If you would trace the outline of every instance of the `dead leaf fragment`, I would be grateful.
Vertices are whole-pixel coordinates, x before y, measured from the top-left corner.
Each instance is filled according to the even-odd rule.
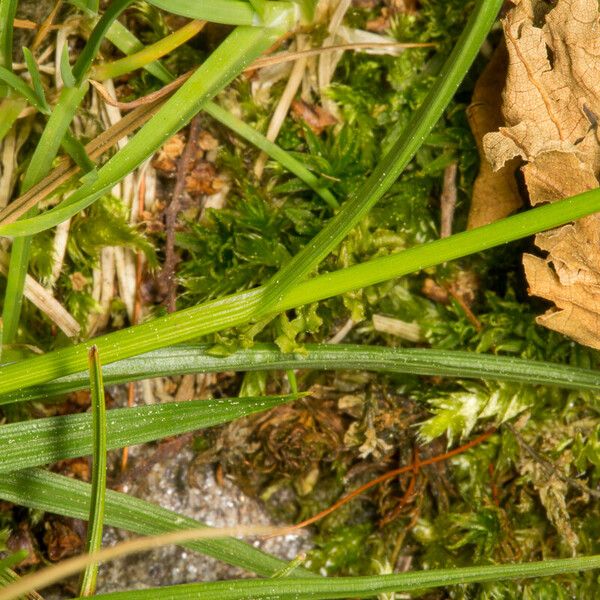
[[[494,170],[486,158],[483,145],[484,136],[497,130],[503,123],[501,111],[501,96],[505,81],[508,62],[508,53],[504,44],[500,44],[478,80],[474,90],[471,103],[467,110],[467,116],[480,156],[480,169],[474,185],[467,228],[470,229],[488,224],[511,214],[520,208],[522,204],[515,173],[521,161],[514,158],[507,161],[500,169]]]
[[[492,167],[496,171],[515,157],[527,161],[522,171],[532,205],[557,201],[598,187],[600,164],[600,146],[596,124],[600,113],[600,16],[597,0],[558,0],[554,7],[535,0],[515,0],[503,23],[509,58],[506,86],[503,95],[504,126],[484,137],[483,147]],[[523,260],[531,294],[551,301],[555,306],[538,318],[537,322],[588,346],[600,349],[600,216],[593,215],[535,237],[536,244],[546,255],[545,259],[526,254]]]
[[[292,113],[299,119],[305,122],[316,135],[320,134],[326,128],[336,124],[337,120],[332,114],[322,107],[317,105],[313,106],[301,100],[294,100],[291,105]]]
[[[185,178],[185,191],[192,195],[214,194],[220,190],[223,186],[223,181],[217,176],[217,172],[215,167],[211,162],[201,160],[196,162],[193,168]]]
[[[198,140],[198,146],[201,150],[206,151],[216,150],[219,146],[219,141],[207,131],[204,130],[200,132]]]
[[[44,542],[46,545],[49,559],[54,562],[61,560],[79,553],[84,548],[84,542],[82,537],[71,527],[61,520],[56,519],[45,523],[46,530],[43,537]]]
[[[24,521],[19,523],[18,527],[12,532],[7,541],[6,547],[9,551],[14,552],[25,550],[28,555],[16,566],[20,569],[22,569],[36,565],[40,563],[40,558],[38,552],[37,544],[33,535],[27,522]]]
[[[152,162],[152,166],[157,170],[169,174],[174,173],[177,169],[177,163],[179,158],[183,152],[185,145],[184,137],[180,134],[176,134],[167,140],[155,157]]]
[[[533,0],[519,0],[503,22],[509,61],[504,97],[503,112],[506,126],[485,136],[484,143],[486,154],[494,169],[499,169],[506,161],[518,156],[530,162],[544,152],[561,151],[576,154],[581,160],[598,168],[600,152],[594,124],[600,113],[600,38],[598,34],[598,3],[594,0],[560,0],[546,16],[543,28],[533,24],[533,4],[539,4]]]

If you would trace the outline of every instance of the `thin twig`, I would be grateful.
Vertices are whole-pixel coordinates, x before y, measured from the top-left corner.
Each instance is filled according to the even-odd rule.
[[[42,43],[50,31],[59,27],[52,24],[55,18],[62,5],[62,0],[57,0],[51,12],[41,24],[38,29],[30,48],[33,53]]]
[[[419,468],[447,460],[476,446],[489,438],[497,430],[494,428],[489,430],[467,443],[446,453],[419,461],[417,465],[413,463],[397,469],[388,472],[364,484],[332,505],[327,509],[308,519],[290,527],[288,531],[292,531],[303,528],[323,518],[349,502],[364,492],[381,483],[390,479],[410,472],[414,473],[416,468]]]
[[[433,47],[436,45],[432,43],[401,43],[362,42],[358,43],[352,43],[333,45],[296,51],[282,52],[272,56],[262,57],[257,59],[245,69],[246,73],[257,69],[290,61],[295,60],[301,57],[310,57],[332,52],[348,50],[357,50],[380,49],[386,48],[393,49],[403,49]]]
[[[451,285],[444,288],[447,290],[447,291],[459,305],[465,314],[470,323],[474,326],[477,331],[480,332],[483,330],[483,325],[477,317],[473,312],[468,304],[462,295],[458,293],[454,287]]]
[[[200,131],[200,120],[197,115],[192,121],[186,145],[178,164],[175,187],[165,216],[166,239],[165,252],[165,260],[160,278],[162,284],[166,289],[166,297],[165,302],[168,312],[174,312],[176,308],[176,293],[175,270],[177,262],[177,256],[175,252],[175,230],[181,203],[180,201],[185,189],[185,183],[191,161],[195,155]]]
[[[380,526],[383,526],[395,520],[406,505],[410,503],[414,499],[416,485],[419,475],[421,464],[418,448],[415,447],[413,454],[412,472],[412,476],[407,489],[401,498],[394,510],[380,521]]]
[[[339,330],[329,339],[324,342],[330,344],[336,344],[341,343],[348,334],[352,329],[356,323],[353,319],[349,318]]]
[[[449,237],[452,233],[452,228],[457,199],[457,188],[456,184],[457,168],[456,161],[447,166],[444,172],[443,183],[443,188],[440,200],[441,223],[440,230],[440,237],[443,238]]]
[[[38,25],[34,22],[30,20],[24,19],[15,18],[13,21],[13,28],[24,29],[33,30],[37,29]]]

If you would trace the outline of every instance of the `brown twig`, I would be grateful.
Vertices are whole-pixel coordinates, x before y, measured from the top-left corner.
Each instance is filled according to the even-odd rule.
[[[497,430],[494,428],[489,430],[467,443],[459,447],[442,454],[420,461],[416,464],[412,463],[403,467],[390,471],[364,484],[341,499],[328,508],[314,516],[290,527],[288,531],[292,531],[306,527],[323,518],[349,502],[364,492],[381,483],[395,477],[414,471],[418,468],[445,461],[470,449],[481,443],[490,437]]]
[[[547,476],[555,476],[565,483],[577,489],[583,493],[591,496],[595,498],[600,498],[600,491],[593,489],[576,479],[570,477],[562,473],[555,464],[542,456],[531,446],[527,443],[521,435],[512,424],[507,423],[506,426],[514,436],[521,449],[531,456],[532,459],[539,464]]]
[[[402,43],[392,42],[388,43],[366,42],[361,43],[352,43],[327,46],[296,51],[284,52],[272,56],[262,57],[257,59],[245,69],[246,72],[289,61],[295,60],[301,57],[307,58],[325,53],[347,50],[361,50],[386,48],[395,49],[434,47],[434,43]]]
[[[443,187],[440,202],[441,221],[440,230],[440,237],[443,238],[449,237],[452,233],[452,227],[457,200],[457,188],[456,184],[457,168],[456,161],[447,166],[444,172]]]
[[[488,472],[490,479],[490,488],[492,500],[496,506],[500,506],[500,497],[498,487],[494,480],[495,472],[495,468],[493,463],[489,463],[488,468]]]
[[[186,176],[197,149],[197,143],[200,131],[200,120],[197,115],[192,121],[190,128],[186,145],[178,163],[175,187],[165,216],[166,241],[165,250],[165,259],[160,278],[162,286],[166,288],[166,297],[165,302],[168,312],[174,312],[176,308],[176,291],[175,270],[177,262],[177,256],[175,250],[175,230],[181,203],[180,201],[185,189]]]
[[[38,25],[34,22],[30,20],[14,18],[13,23],[13,28],[24,29],[33,30],[37,29]]]
[[[55,18],[62,5],[62,0],[57,0],[51,12],[41,24],[38,29],[31,45],[31,51],[34,52],[42,43],[50,31],[59,27],[53,25],[54,18]]]
[[[403,509],[413,500],[415,494],[415,490],[421,464],[418,448],[415,447],[413,454],[412,473],[413,473],[407,489],[392,512],[380,520],[380,526],[384,526],[389,523],[395,520]]]
[[[195,70],[190,70],[156,91],[129,102],[121,102],[112,97],[106,89],[100,82],[90,79],[89,82],[98,92],[104,101],[108,104],[116,107],[123,111],[127,111],[164,99],[177,89],[190,78]]]
[[[475,328],[479,332],[483,331],[483,326],[477,317],[473,312],[468,304],[462,296],[456,291],[452,285],[446,287],[448,292],[459,305],[464,312],[466,316],[469,321]]]

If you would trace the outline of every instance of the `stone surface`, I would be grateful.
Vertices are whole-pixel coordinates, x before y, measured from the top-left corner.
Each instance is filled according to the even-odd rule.
[[[176,455],[154,465],[144,480],[134,482],[123,491],[214,526],[232,526],[238,524],[272,524],[258,502],[246,496],[232,483],[226,479],[219,486],[215,480],[212,467],[204,465],[192,468],[193,478],[188,477],[189,467],[193,460],[192,450],[185,449]],[[135,589],[200,581],[213,581],[229,578],[250,576],[246,572],[200,554],[181,548],[170,546],[146,553],[132,556],[101,566],[98,582],[98,593],[129,589]],[[309,549],[309,542],[306,537],[291,535],[254,543],[258,547],[285,560],[292,560],[299,553]],[[104,545],[108,546],[130,537],[127,533],[108,527],[104,537]],[[134,460],[141,460],[146,453],[152,452],[146,447],[132,450]]]

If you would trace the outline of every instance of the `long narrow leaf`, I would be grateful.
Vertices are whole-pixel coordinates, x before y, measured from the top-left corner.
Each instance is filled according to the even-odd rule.
[[[147,378],[209,372],[302,369],[327,370],[364,370],[390,373],[484,379],[528,383],[534,385],[555,385],[566,389],[600,390],[600,373],[596,370],[579,368],[561,364],[461,351],[403,348],[392,348],[364,345],[330,344],[306,344],[304,354],[285,354],[273,344],[257,344],[249,349],[242,349],[223,357],[210,354],[211,345],[190,345],[165,348],[105,365],[103,373],[107,384],[118,384]],[[51,398],[86,388],[87,382],[86,372],[81,372],[43,385],[20,389],[0,397],[0,405],[18,402]],[[0,438],[0,456],[6,457],[2,444]]]
[[[37,589],[43,589],[55,583],[59,583],[64,578],[75,574],[88,565],[105,562],[168,545],[180,544],[188,540],[219,539],[235,536],[249,536],[282,534],[286,529],[259,525],[238,525],[239,526],[213,528],[196,527],[189,530],[171,532],[155,536],[150,536],[124,541],[112,547],[106,548],[93,553],[72,557],[59,563],[26,575],[0,591],[0,600],[18,600],[25,594]]]
[[[141,51],[145,48],[144,44],[131,32],[123,25],[118,21],[114,21],[106,34],[106,38],[125,54],[130,54]],[[146,65],[143,68],[165,84],[171,81],[175,78],[161,62],[156,61]]]
[[[16,504],[84,520],[88,517],[91,485],[67,477],[37,469],[28,469],[0,476],[0,497]],[[105,519],[106,524],[143,535],[151,535],[197,527],[203,523],[145,501],[109,489],[106,494]],[[284,568],[287,563],[269,555],[241,541],[234,539],[217,539],[188,542],[181,545],[260,575],[268,576]],[[314,577],[311,573],[300,568],[295,571],[296,576]]]
[[[495,20],[504,0],[478,0],[465,28],[423,103],[415,113],[392,148],[380,161],[366,181],[350,196],[341,209],[314,238],[275,275],[267,285],[263,307],[265,313],[271,312],[279,299],[314,270],[323,259],[333,250],[360,221],[391,186],[409,163],[443,113],[476,56]]]
[[[27,85],[27,84],[23,79],[7,69],[1,66],[0,67],[0,80],[6,84],[15,92],[20,95],[25,99],[35,108],[42,113],[49,114],[50,110],[44,100],[40,99],[35,91]]]
[[[10,70],[12,63],[13,41],[13,23],[16,13],[18,0],[0,0],[0,65]]]
[[[239,418],[267,410],[296,399],[297,395],[286,396],[188,401],[110,410],[107,414],[107,425],[106,444],[109,450],[143,443],[223,424]],[[92,414],[84,413],[24,421],[0,426],[0,474],[35,466],[49,464],[61,460],[91,454],[93,449],[92,434],[94,430]]]
[[[314,278],[299,285],[278,301],[274,312],[279,312],[399,277],[497,246],[569,222],[600,210],[600,190],[595,189],[565,200],[539,207],[501,220],[494,223],[387,256]],[[21,362],[0,367],[0,395],[25,387],[46,382],[84,370],[86,365],[87,348],[94,342],[103,354],[105,364],[160,348],[191,340],[210,333],[246,323],[258,314],[265,288],[256,288],[158,318],[124,330],[99,337],[90,342],[57,351]]]
[[[274,159],[308,185],[332,208],[338,208],[338,202],[329,190],[322,185],[318,178],[314,175],[301,163],[287,152],[232,114],[213,102],[207,102],[204,107],[205,112],[260,149]]]
[[[94,60],[97,56],[100,45],[109,30],[118,17],[134,0],[113,0],[95,26],[87,42],[78,57],[73,67],[72,71],[76,86],[80,86],[83,82]]]
[[[48,172],[74,115],[89,87],[87,82],[78,87],[63,88],[56,106],[52,112],[31,158],[22,183],[22,190],[25,192],[40,181]],[[12,343],[16,335],[22,306],[24,285],[28,268],[31,243],[31,237],[27,236],[15,240],[12,247],[2,316],[4,323],[4,329],[5,343]]]
[[[288,21],[293,4],[289,2],[277,1],[264,1],[264,7],[262,15],[258,14],[250,3],[238,0],[204,0],[200,3],[196,0],[179,0],[175,2],[168,0],[149,0],[150,4],[169,12],[191,18],[232,25],[256,26],[260,27],[265,26],[281,25],[283,20]],[[291,24],[287,23],[286,27]]]
[[[94,67],[90,75],[92,79],[103,80],[117,77],[131,72],[137,69],[144,68],[148,65],[155,63],[161,58],[188,41],[200,32],[204,26],[205,22],[197,20],[194,20],[155,43],[147,46],[143,46],[137,51],[115,61],[98,65]]]
[[[283,578],[275,580],[242,580],[195,584],[185,584],[159,588],[102,594],[97,597],[109,600],[145,600],[150,597],[157,600],[186,600],[193,598],[204,600],[249,600],[259,598],[263,600],[308,600],[350,598],[372,598],[379,594],[412,592],[434,588],[445,588],[455,585],[513,580],[552,576],[600,569],[600,555],[573,558],[546,560],[537,562],[416,571],[391,575],[323,578],[311,580],[292,578]]]
[[[63,82],[65,88],[73,88],[77,87],[77,81],[74,75],[70,62],[68,45],[65,44],[62,49],[59,66],[60,68],[60,75]]]
[[[104,522],[106,484],[107,450],[107,424],[105,398],[101,364],[97,349],[94,345],[89,351],[89,368],[90,390],[92,406],[92,465],[91,498],[88,521],[88,528],[85,550],[88,554],[97,551],[101,548]],[[98,563],[87,565],[83,574],[80,589],[81,596],[89,596],[95,593],[98,570]],[[32,443],[36,443],[35,438]]]
[[[45,93],[37,63],[32,53],[27,47],[23,47],[22,49],[28,71],[32,80],[32,84],[33,88],[42,108],[41,112],[49,113],[50,109],[46,100]]]
[[[197,70],[138,132],[123,149],[114,155],[98,172],[98,177],[94,182],[84,185],[57,207],[35,217],[0,226],[0,236],[25,236],[40,232],[65,220],[91,204],[110,189],[128,173],[135,169],[165,141],[189,122],[202,108],[203,104],[229,83],[235,77],[253,60],[273,43],[284,30],[240,27],[233,31]]]

